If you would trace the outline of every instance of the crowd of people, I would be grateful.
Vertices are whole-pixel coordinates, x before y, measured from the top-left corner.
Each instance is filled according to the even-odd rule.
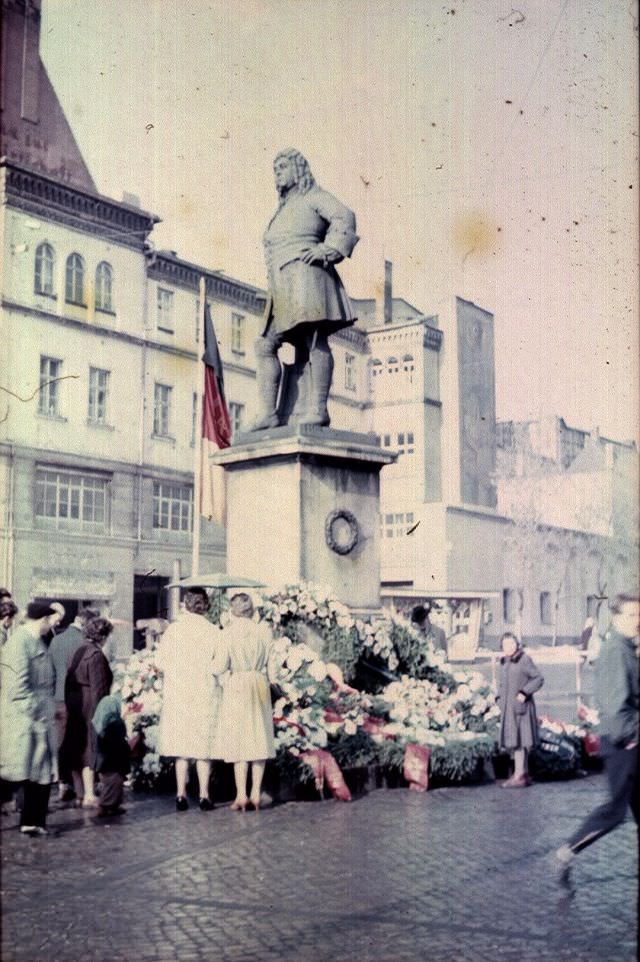
[[[90,608],[83,609],[64,631],[54,633],[66,616],[61,603],[30,602],[19,625],[10,630],[19,610],[5,590],[0,596],[1,653],[0,658],[0,771],[3,799],[20,794],[20,831],[26,835],[46,835],[46,820],[52,784],[57,782],[60,800],[95,809],[100,816],[122,815],[123,786],[130,767],[130,748],[119,696],[112,693],[113,673],[103,649],[113,629],[111,621]],[[211,603],[204,588],[187,591],[179,617],[163,633],[157,652],[157,663],[163,674],[163,702],[159,731],[159,752],[175,759],[176,809],[181,812],[188,810],[187,785],[190,760],[196,763],[201,811],[213,809],[209,788],[212,760],[220,759],[233,764],[237,791],[233,811],[259,810],[265,762],[275,756],[269,675],[272,670],[270,629],[253,620],[254,608],[250,596],[242,592],[231,598],[229,623],[222,632],[205,617]]]
[[[20,831],[26,835],[47,835],[46,818],[52,784],[57,782],[60,798],[106,816],[121,814],[124,782],[130,768],[130,749],[119,696],[112,693],[113,673],[103,649],[113,629],[112,621],[89,608],[83,609],[65,630],[55,633],[66,616],[62,604],[31,601],[17,626],[18,609],[7,590],[0,589],[0,772],[4,799],[20,790]],[[158,737],[159,754],[175,759],[176,811],[188,811],[187,785],[190,761],[196,764],[201,811],[213,809],[209,788],[212,762],[219,759],[233,765],[236,790],[232,811],[259,810],[265,763],[275,756],[270,684],[276,681],[271,632],[266,624],[255,621],[252,598],[242,591],[231,597],[228,623],[221,629],[206,618],[211,601],[203,587],[187,590],[180,613],[160,638],[155,659],[163,677],[163,698]],[[622,822],[629,806],[638,822],[638,634],[640,627],[640,605],[636,596],[618,595],[611,603],[612,619],[595,664],[596,701],[600,711],[603,752],[611,795],[558,851],[556,861],[565,880],[574,855]],[[543,686],[543,677],[515,634],[506,631],[501,640],[500,678],[496,697],[500,708],[499,747],[513,757],[513,773],[502,785],[506,788],[524,788],[532,783],[526,766],[529,753],[540,742],[534,694]],[[413,610],[413,621],[434,648],[444,644],[424,605]]]
[[[57,782],[62,800],[75,799],[77,805],[96,808],[99,815],[106,816],[120,811],[125,777],[129,769],[129,748],[118,699],[110,694],[113,674],[101,649],[113,629],[111,621],[86,608],[64,632],[54,633],[66,616],[61,603],[30,602],[20,624],[10,630],[19,610],[6,590],[0,602],[0,618],[3,634],[0,662],[0,773],[3,801],[17,794],[20,811],[20,831],[26,835],[47,835],[46,821],[52,785]],[[95,772],[100,772],[101,794],[99,800],[95,791]]]

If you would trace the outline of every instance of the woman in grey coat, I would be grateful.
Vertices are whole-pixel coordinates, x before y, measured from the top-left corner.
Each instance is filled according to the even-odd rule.
[[[34,602],[28,605],[26,622],[14,631],[2,648],[0,656],[2,679],[0,694],[0,727],[2,734],[0,745],[0,776],[8,782],[24,785],[24,799],[21,817],[20,831],[26,835],[47,834],[45,823],[51,784],[57,777],[56,767],[55,708],[54,700],[55,674],[52,661],[43,637],[50,629],[50,617],[56,614],[49,605]]]
[[[527,771],[527,754],[539,741],[536,706],[532,695],[543,686],[544,680],[539,671],[514,634],[507,632],[502,636],[501,643],[503,653],[497,699],[501,712],[499,742],[501,749],[512,753],[514,758],[514,774],[501,786],[507,788],[516,788],[527,787],[530,783]]]

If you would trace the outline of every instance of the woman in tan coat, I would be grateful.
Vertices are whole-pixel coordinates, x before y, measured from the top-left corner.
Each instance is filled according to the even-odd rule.
[[[235,810],[245,811],[250,803],[256,811],[260,807],[261,786],[267,759],[275,757],[272,711],[268,673],[272,642],[271,631],[266,624],[252,621],[254,610],[250,596],[240,592],[231,599],[231,621],[222,634],[222,641],[214,662],[213,670],[217,675],[229,670],[229,675],[224,685],[219,719],[217,743],[225,762],[233,763],[237,797],[231,807]],[[251,796],[247,794],[248,765],[251,764]]]

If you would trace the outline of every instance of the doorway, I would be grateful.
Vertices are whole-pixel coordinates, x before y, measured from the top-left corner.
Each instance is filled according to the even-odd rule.
[[[165,590],[171,579],[167,577],[144,575],[134,575],[133,616],[134,630],[133,634],[134,644],[134,650],[142,650],[145,646],[145,632],[135,627],[138,620],[156,618],[167,618],[168,612],[168,603]]]

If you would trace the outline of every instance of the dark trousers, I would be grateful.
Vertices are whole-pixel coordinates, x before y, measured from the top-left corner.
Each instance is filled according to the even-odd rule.
[[[23,804],[21,815],[20,825],[45,827],[49,799],[51,787],[50,784],[42,785],[26,780],[23,784],[24,791]]]
[[[576,853],[580,851],[615,828],[623,821],[630,805],[637,824],[639,823],[640,807],[638,784],[638,749],[615,748],[608,746],[603,738],[604,746],[609,749],[609,754],[605,755],[605,768],[609,784],[609,799],[591,813],[568,842],[569,847]]]
[[[66,784],[71,784],[72,780],[71,771],[65,766],[63,754],[60,751],[65,736],[68,716],[68,711],[64,701],[60,702],[56,701],[55,706],[55,719],[57,743],[56,748],[58,753],[59,775],[59,782]]]

